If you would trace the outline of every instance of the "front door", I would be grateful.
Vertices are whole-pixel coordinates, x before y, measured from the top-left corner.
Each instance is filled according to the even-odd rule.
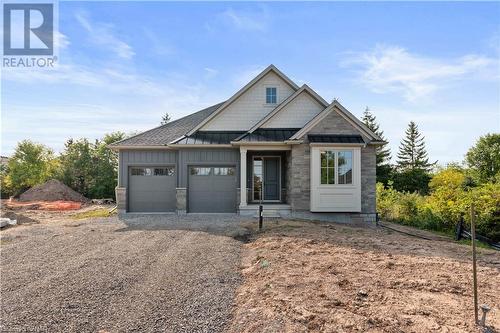
[[[280,162],[278,157],[264,157],[264,200],[274,201],[278,201],[280,198],[280,179],[279,170]]]
[[[263,201],[280,201],[280,157],[263,157],[259,156],[254,158],[253,163],[253,201],[260,201],[261,194]]]

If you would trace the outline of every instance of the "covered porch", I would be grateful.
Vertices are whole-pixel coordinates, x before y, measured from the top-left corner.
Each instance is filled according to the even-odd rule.
[[[291,211],[291,207],[288,201],[289,185],[289,178],[290,174],[289,165],[291,146],[282,144],[278,145],[270,145],[244,146],[240,146],[240,152],[241,156],[240,163],[240,200],[239,209],[240,215],[257,215],[259,204],[264,205],[264,214],[268,216],[275,216],[277,217],[290,215]]]

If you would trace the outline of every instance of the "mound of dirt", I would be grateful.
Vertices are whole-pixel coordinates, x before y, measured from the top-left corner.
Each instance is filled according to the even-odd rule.
[[[21,194],[19,200],[22,201],[61,201],[59,200],[69,201],[86,202],[89,200],[79,193],[75,191],[61,182],[57,180],[53,179],[46,182],[46,183],[39,185],[33,187]]]

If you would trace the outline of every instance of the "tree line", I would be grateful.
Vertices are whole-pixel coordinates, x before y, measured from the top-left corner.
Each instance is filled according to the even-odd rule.
[[[425,139],[415,122],[411,120],[400,143],[395,164],[391,164],[391,152],[387,144],[377,147],[377,210],[383,219],[423,228],[447,232],[451,232],[462,217],[467,222],[470,218],[469,211],[472,204],[476,205],[478,231],[496,241],[500,241],[500,133],[487,134],[479,138],[474,146],[469,149],[461,163],[451,163],[446,166],[438,166],[437,162],[430,162],[425,144]],[[385,140],[384,134],[374,116],[367,107],[362,119],[366,126]]]
[[[122,132],[109,133],[102,138],[92,142],[85,138],[76,140],[70,139],[66,141],[64,150],[57,156],[52,149],[42,144],[33,142],[29,140],[24,140],[18,143],[14,153],[9,159],[8,164],[0,168],[0,182],[2,199],[12,196],[16,196],[33,186],[43,183],[50,179],[58,179],[73,189],[89,198],[114,198],[114,191],[117,181],[118,156],[107,145],[123,139],[127,136]]]

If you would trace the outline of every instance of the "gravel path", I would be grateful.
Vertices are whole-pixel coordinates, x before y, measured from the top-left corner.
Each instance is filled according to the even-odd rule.
[[[240,283],[239,265],[241,242],[237,240],[241,232],[236,221],[226,221],[212,217],[205,231],[181,230],[182,218],[151,217],[152,221],[143,221],[148,217],[137,217],[124,222],[114,218],[88,220],[15,227],[2,232],[1,261],[1,322],[0,331],[103,332],[214,332],[222,331],[230,319],[235,290]],[[198,217],[192,224],[202,230],[203,217]]]

